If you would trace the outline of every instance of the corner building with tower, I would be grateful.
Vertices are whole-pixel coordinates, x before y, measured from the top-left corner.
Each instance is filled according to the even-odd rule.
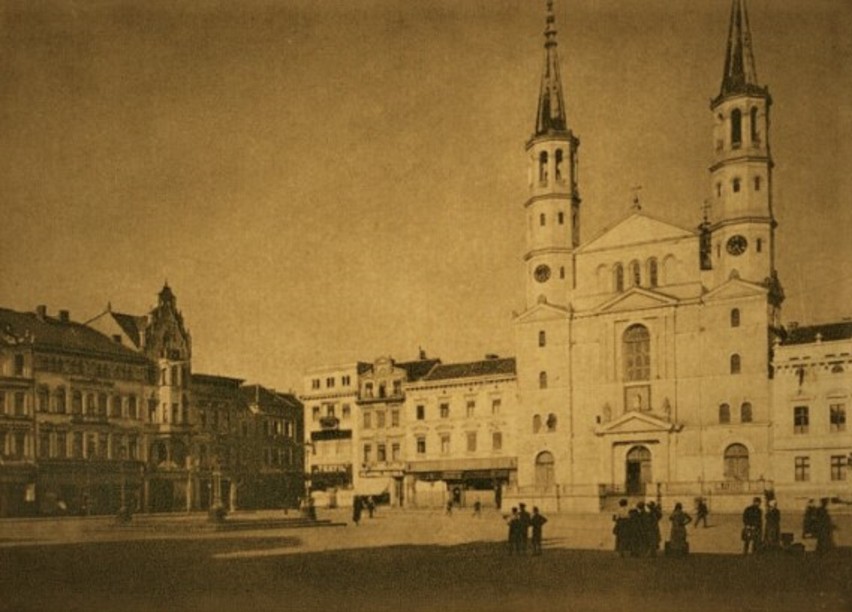
[[[581,235],[581,183],[578,179],[579,138],[571,129],[561,83],[552,2],[548,2],[544,65],[534,132],[528,142],[529,196],[526,203],[525,310],[514,317],[519,403],[517,418],[517,482],[505,496],[553,510],[600,511],[625,496],[656,498],[667,504],[700,496],[712,497],[715,510],[741,509],[746,499],[774,488],[773,479],[786,480],[786,466],[772,461],[773,420],[787,424],[787,400],[774,402],[773,352],[788,337],[779,320],[783,293],[775,267],[775,221],[772,205],[772,160],[769,129],[772,97],[757,78],[745,2],[733,0],[721,87],[709,108],[707,127],[713,138],[709,165],[708,206],[695,228],[679,227],[648,214],[636,202],[630,213],[593,238]],[[849,388],[849,374],[833,388]],[[773,405],[784,412],[773,416]]]

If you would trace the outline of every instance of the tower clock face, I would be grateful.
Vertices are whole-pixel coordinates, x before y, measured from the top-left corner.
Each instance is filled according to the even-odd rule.
[[[535,280],[541,283],[546,282],[550,278],[551,272],[550,268],[546,265],[543,264],[536,267],[534,271],[534,276]]]
[[[734,235],[728,240],[726,248],[731,255],[738,256],[745,252],[748,244],[746,238],[741,235]]]

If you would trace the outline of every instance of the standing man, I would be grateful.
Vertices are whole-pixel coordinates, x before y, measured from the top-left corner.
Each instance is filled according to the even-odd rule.
[[[752,504],[747,507],[743,513],[743,528],[742,532],[743,548],[743,554],[747,555],[751,546],[751,553],[756,553],[759,548],[761,540],[763,523],[763,513],[761,509],[761,498],[755,497]]]
[[[510,555],[516,554],[520,554],[520,520],[517,507],[513,507],[511,510],[511,514],[505,517],[508,527],[508,551]]]
[[[819,554],[824,554],[833,548],[832,533],[834,527],[828,511],[828,506],[829,498],[821,498],[819,507],[815,509],[813,521],[814,527],[814,536],[817,540],[816,545],[816,552]]]
[[[698,497],[696,505],[696,516],[695,527],[697,528],[699,522],[703,522],[704,528],[707,528],[707,519],[709,512],[706,502],[703,497]]]
[[[532,555],[542,555],[542,529],[547,520],[544,516],[539,513],[539,508],[534,506],[530,521],[532,528]]]
[[[531,525],[531,517],[529,513],[526,509],[526,505],[520,502],[519,507],[520,536],[522,553],[526,554],[529,538],[529,529]]]

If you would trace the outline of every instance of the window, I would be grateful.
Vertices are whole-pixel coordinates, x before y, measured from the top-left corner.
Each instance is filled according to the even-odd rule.
[[[809,426],[809,406],[796,406],[794,409],[794,434],[803,434],[808,432]]]
[[[62,414],[66,414],[66,393],[64,387],[58,387],[54,393],[54,397],[55,409],[57,413]]]
[[[538,343],[539,347],[543,347],[546,346],[546,333],[544,330],[540,330],[538,334]]]
[[[830,477],[832,481],[846,481],[846,476],[847,458],[843,455],[838,456],[831,456],[831,460]]]
[[[564,225],[564,213],[561,211],[559,211],[557,216],[559,225]]]
[[[475,400],[468,400],[466,403],[466,417],[470,418],[474,417],[475,413],[475,409],[476,405]]]
[[[392,461],[399,461],[400,457],[400,443],[393,443],[391,446],[391,455]]]
[[[541,429],[542,424],[540,415],[536,414],[533,418],[533,433],[538,433]]]
[[[441,446],[440,447],[442,455],[446,455],[450,454],[450,434],[442,434],[440,438],[440,442]]]
[[[564,266],[560,266],[559,272],[560,276],[560,279],[564,279],[565,277],[565,268]]]
[[[756,241],[756,252],[762,252],[762,240],[761,238],[757,238]]]
[[[379,397],[381,398],[385,398],[386,396],[386,386],[384,383],[380,383],[378,388],[379,390]]]
[[[754,184],[754,190],[756,191],[760,191],[761,183],[761,177],[759,176],[755,176],[753,180]]]
[[[501,409],[502,401],[500,398],[496,398],[492,400],[492,415],[496,415],[500,414]]]
[[[539,182],[543,184],[547,182],[548,178],[548,154],[546,151],[542,151],[539,156]]]
[[[372,429],[372,413],[366,410],[363,414],[363,425],[364,429]]]
[[[349,404],[343,404],[342,407],[342,418],[349,418],[351,415],[351,408]]]
[[[492,451],[502,451],[502,432],[492,432]]]
[[[384,411],[376,411],[376,428],[385,428],[386,415]]]
[[[343,375],[341,378],[341,382],[342,386],[349,386],[351,383],[351,379],[350,375]]]
[[[563,162],[563,149],[557,149],[555,153],[555,176],[556,180],[562,182],[564,178],[562,170]]]
[[[732,354],[730,358],[730,374],[740,374],[741,370],[741,359],[739,354]]]
[[[758,110],[756,107],[752,107],[750,111],[750,135],[752,144],[758,144],[760,143],[758,127]]]
[[[418,436],[416,439],[416,448],[417,454],[422,455],[426,453],[426,438],[423,436]]]
[[[391,427],[399,427],[400,423],[400,413],[398,409],[393,409],[391,412]]]
[[[721,197],[722,191],[722,183],[720,182],[716,184],[716,188],[717,198],[720,197]]]
[[[363,448],[363,463],[370,463],[372,459],[372,448],[370,444],[365,444]]]
[[[110,414],[111,417],[116,418],[120,418],[122,415],[122,401],[121,396],[115,395],[112,399]]]
[[[806,456],[800,456],[794,458],[794,479],[798,482],[806,482],[810,480],[810,458]]]
[[[73,458],[83,458],[83,436],[82,432],[73,432],[72,437],[72,454]]]
[[[14,376],[24,376],[24,355],[20,354],[16,354],[14,357]]]
[[[319,421],[320,415],[320,410],[319,406],[314,406],[311,410],[311,418],[315,421],[313,422]],[[219,414],[217,411],[215,414]]]
[[[730,326],[733,328],[739,327],[741,319],[740,316],[740,310],[737,308],[733,308],[730,313]]]
[[[14,416],[26,416],[26,396],[24,392],[16,392],[14,395]]]
[[[732,190],[735,194],[736,193],[740,192],[741,186],[741,179],[739,178],[734,178],[732,181]]]
[[[535,485],[542,488],[552,486],[554,482],[554,458],[551,452],[544,451],[537,455],[535,461]]]
[[[740,419],[742,423],[750,423],[753,419],[752,406],[750,402],[744,402],[741,406],[741,419]]]
[[[546,423],[546,427],[548,432],[552,432],[556,431],[557,425],[557,418],[555,414],[551,413],[548,416]]]
[[[629,382],[650,380],[650,335],[646,327],[637,324],[630,327],[625,331],[623,337],[624,379]]]
[[[539,217],[540,222],[540,226],[545,226],[546,224],[546,215],[543,213],[541,213]]]
[[[724,403],[719,406],[719,424],[726,424],[730,423],[730,407],[728,403]]]
[[[402,381],[400,380],[394,380],[393,383],[393,395],[396,396],[402,395]]]
[[[50,455],[50,433],[45,431],[39,432],[38,445],[38,457],[42,459],[47,459]]]
[[[425,418],[425,406],[423,405],[417,405],[416,408],[416,419],[419,420],[424,420]]]
[[[613,269],[614,281],[614,287],[616,292],[622,292],[624,289],[624,272],[623,267],[621,263],[616,263]]]
[[[747,448],[743,444],[735,443],[727,447],[724,453],[724,476],[726,480],[749,481],[749,453]]]
[[[829,405],[830,419],[830,432],[834,433],[838,432],[842,432],[846,430],[846,411],[844,403],[833,403]]]
[[[49,412],[49,403],[50,396],[49,389],[45,386],[39,386],[37,394],[37,411],[44,413]]]
[[[312,379],[312,389],[320,389],[320,385],[321,385],[320,379]]]
[[[128,418],[133,419],[138,419],[137,410],[137,399],[135,395],[130,395],[128,398]]]
[[[377,444],[377,462],[386,462],[387,459],[386,454],[386,444]]]
[[[466,436],[467,442],[467,452],[475,452],[477,449],[477,432],[468,432]]]
[[[648,260],[648,278],[650,287],[658,287],[658,263],[655,257]]]
[[[326,406],[326,416],[330,418],[334,418],[336,415],[335,406],[332,404]]]
[[[372,398],[373,396],[373,383],[369,382],[365,384],[364,391],[364,396],[367,398]]]
[[[731,142],[732,148],[740,148],[742,141],[742,112],[738,109],[734,109],[731,114]]]
[[[631,282],[632,286],[639,286],[641,282],[641,274],[640,265],[638,261],[634,261],[630,263],[630,268]]]
[[[548,382],[547,373],[543,371],[539,373],[539,388],[542,389],[546,389],[548,385]]]
[[[67,432],[61,431],[56,433],[56,441],[55,456],[58,458],[63,459],[67,457]]]

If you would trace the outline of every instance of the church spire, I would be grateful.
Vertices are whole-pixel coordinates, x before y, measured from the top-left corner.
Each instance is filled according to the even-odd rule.
[[[729,96],[739,94],[762,94],[766,91],[758,83],[752,48],[751,37],[745,0],[732,0],[732,4],[723,77],[720,92],[717,101]]]
[[[563,132],[567,130],[567,124],[560,78],[556,36],[557,32],[554,25],[553,0],[547,0],[547,12],[545,33],[545,64],[542,76],[537,116],[535,136],[539,136],[556,132]]]

